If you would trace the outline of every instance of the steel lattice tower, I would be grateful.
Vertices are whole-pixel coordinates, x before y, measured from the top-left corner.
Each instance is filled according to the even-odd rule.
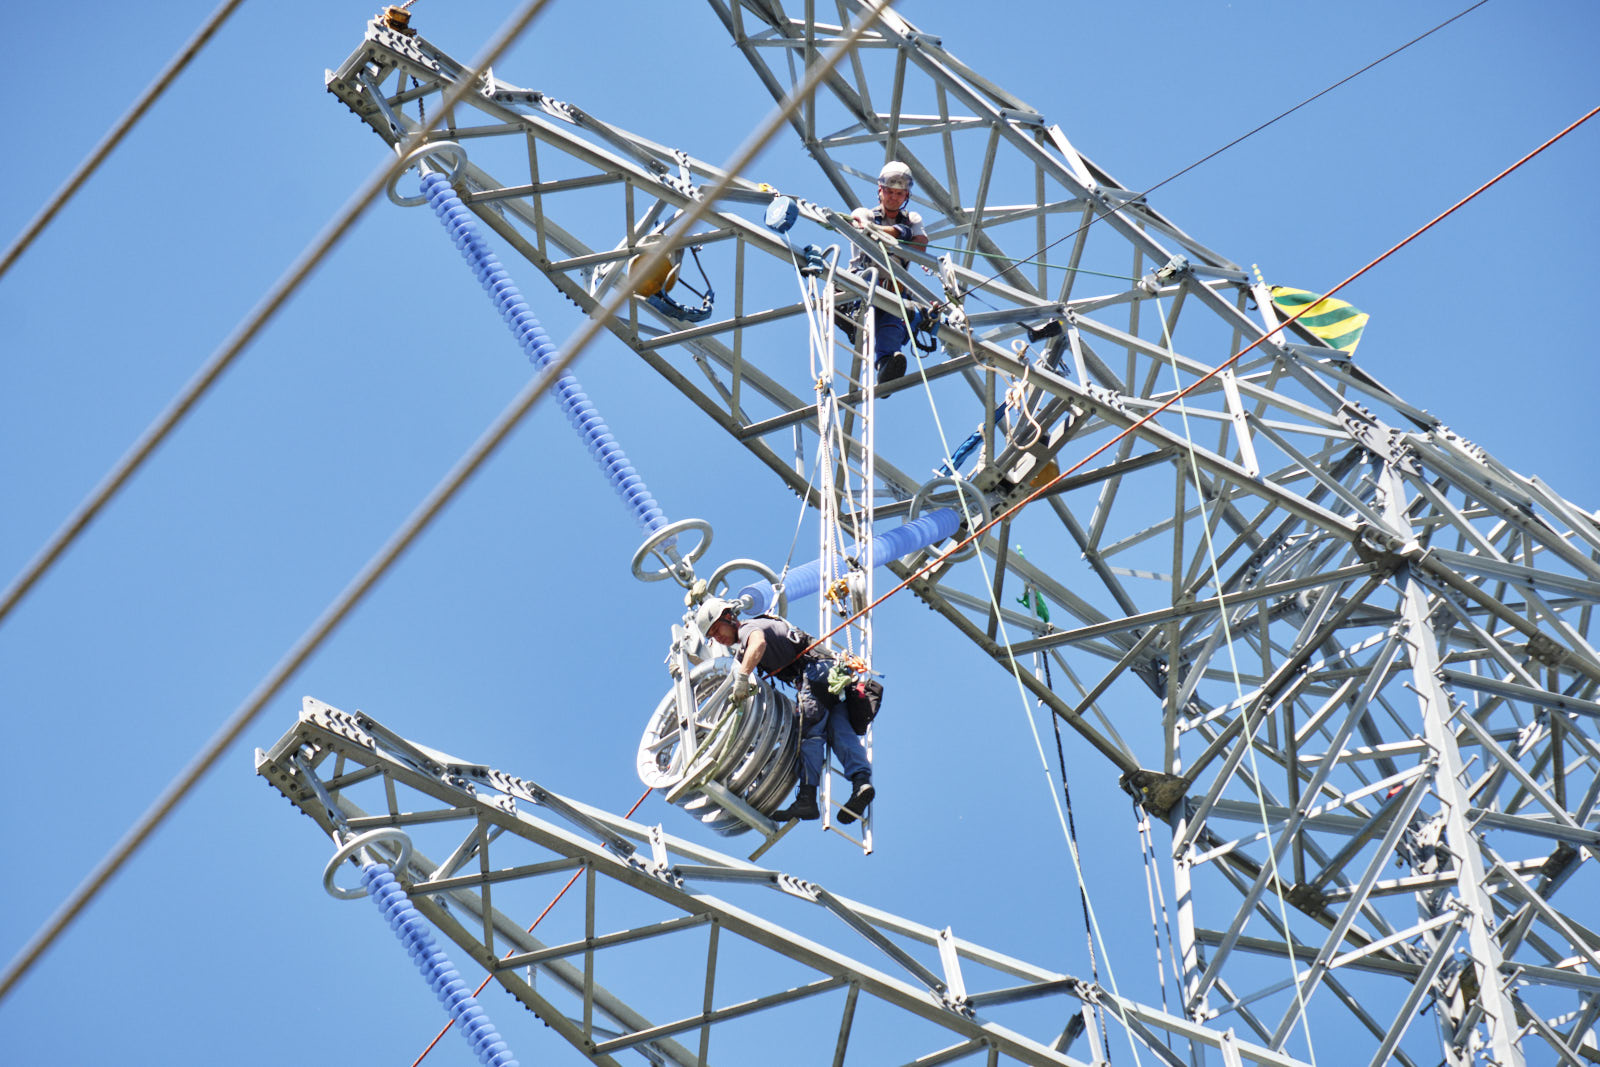
[[[431,797],[474,827],[441,862],[414,860],[410,877],[441,927],[596,1062],[633,1047],[655,1062],[698,1063],[723,1020],[841,991],[839,1063],[859,998],[874,998],[956,1034],[931,1062],[1079,1063],[1099,1058],[1094,1026],[1120,1027],[1165,1063],[1299,1063],[1287,1049],[1301,1013],[1345,1033],[1373,1063],[1579,1063],[1599,1056],[1600,940],[1594,931],[1600,657],[1592,640],[1600,583],[1600,522],[1541,482],[1510,470],[1296,324],[1285,331],[1262,282],[1190,236],[1077,150],[1058,125],[958,61],[938,40],[889,12],[794,114],[793,126],[836,197],[851,207],[886,157],[909,162],[933,243],[951,248],[945,281],[983,296],[939,329],[942,351],[880,398],[928,384],[949,421],[984,433],[959,489],[929,482],[930,442],[888,424],[877,428],[874,483],[879,520],[894,521],[936,499],[968,506],[985,565],[924,553],[890,565],[918,596],[1022,682],[1120,772],[1123,785],[1170,828],[1183,1014],[1159,1012],[778,875],[611,819],[484,768],[462,768],[363,719],[313,705],[260,769],[328,828],[439,822],[362,809],[346,791],[377,778]],[[454,182],[473,211],[583,310],[597,309],[649,238],[722,176],[716,168],[546,95],[485,76],[439,136],[467,149]],[[796,492],[807,495],[815,411],[791,354],[805,345],[791,246],[760,221],[773,191],[737,176],[693,236],[719,280],[716,314],[690,324],[634,300],[609,329]],[[702,924],[712,929],[703,1008],[677,1022],[594,984],[594,872],[631,886],[681,915],[635,927],[635,942]],[[380,18],[328,87],[388,142],[405,148],[413,101],[432,102],[466,75],[460,63]],[[869,10],[855,0],[797,19],[772,2],[710,2],[766,87],[779,99]],[[542,875],[590,863],[589,940],[533,947],[491,898],[517,877]],[[828,909],[895,962],[886,974],[705,894],[713,881],[775,888]],[[712,993],[719,929],[812,970],[808,982],[730,1007]],[[921,304],[947,300],[930,257],[913,255],[898,284]],[[1022,1002],[1048,1020],[1038,1032],[1007,1028],[987,1012]],[[1023,408],[1009,436],[995,418],[1004,386],[1020,383]],[[532,972],[550,973],[579,1007],[566,1008],[538,994]],[[841,271],[840,288],[892,311],[892,298]],[[793,194],[808,225],[836,226],[835,213]],[[1024,589],[1050,604],[1050,619],[1010,606]],[[1010,976],[1010,985],[963,978],[963,964]],[[488,862],[491,842],[500,853],[530,844],[539,856]],[[1026,258],[1045,247],[1058,274]],[[518,803],[568,819],[561,829]]]

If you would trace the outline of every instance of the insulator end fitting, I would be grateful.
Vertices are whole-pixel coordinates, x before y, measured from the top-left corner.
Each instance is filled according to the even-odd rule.
[[[408,36],[414,36],[416,31],[410,28],[410,12],[401,6],[389,5],[383,10],[382,17],[385,25],[390,29]]]

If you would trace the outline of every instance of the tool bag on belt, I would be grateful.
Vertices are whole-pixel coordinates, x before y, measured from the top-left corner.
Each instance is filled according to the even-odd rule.
[[[878,680],[869,677],[857,680],[849,684],[844,691],[846,708],[852,730],[859,735],[864,734],[878,713],[883,695],[883,686]]]

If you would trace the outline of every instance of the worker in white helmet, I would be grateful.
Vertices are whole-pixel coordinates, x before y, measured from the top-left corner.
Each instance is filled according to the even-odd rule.
[[[913,183],[912,173],[905,163],[892,159],[881,168],[878,180],[878,206],[857,208],[851,215],[856,228],[921,249],[927,245],[929,239],[920,214],[907,208]],[[901,351],[909,339],[906,324],[902,319],[879,310],[876,314],[874,345],[878,381],[885,382],[905,374],[907,362]],[[858,273],[866,270],[871,263],[865,253],[857,249],[850,262],[850,268]],[[902,266],[906,266],[906,260],[896,256]]]
[[[871,764],[862,738],[882,696],[881,685],[870,696],[865,689],[832,688],[833,657],[815,650],[811,636],[778,615],[760,614],[740,623],[740,602],[714,598],[703,603],[695,619],[708,638],[733,650],[734,661],[729,701],[735,705],[749,696],[758,685],[752,674],[758,669],[778,681],[796,686],[801,735],[799,744],[800,782],[794,802],[770,814],[778,824],[794,819],[817,820],[821,813],[817,796],[828,751],[839,760],[841,771],[852,783],[852,792],[836,814],[837,822],[847,825],[864,816],[875,795]]]

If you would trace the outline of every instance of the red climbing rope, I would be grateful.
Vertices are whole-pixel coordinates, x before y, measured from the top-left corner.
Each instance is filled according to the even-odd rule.
[[[1008,520],[1024,507],[1046,493],[1099,456],[1267,340],[1304,316],[1315,304],[1309,304],[1145,415],[1069,468],[971,533],[968,537],[939,554],[865,607],[816,640],[812,647],[821,643],[970,544],[996,525]],[[1600,112],[1600,107],[1596,107],[1484,183],[1463,198],[1340,282],[1323,296],[1331,297],[1378,265]]]
[[[588,867],[582,864],[571,878],[527,929],[530,934],[549,913]],[[438,1033],[412,1064],[412,1067],[418,1067],[438,1043],[449,1031],[456,1021],[452,1018]],[[631,817],[648,797],[653,790],[647,788],[625,815],[625,819]],[[474,992],[474,996],[480,994],[492,978],[492,974],[486,976]],[[513,954],[508,951],[507,956]]]

